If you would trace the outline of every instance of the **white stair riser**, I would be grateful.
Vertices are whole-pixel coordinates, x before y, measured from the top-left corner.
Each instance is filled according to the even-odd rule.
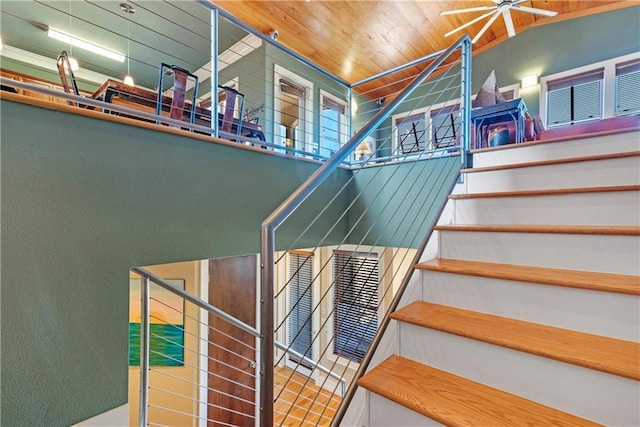
[[[625,426],[640,425],[640,383],[629,379],[485,343],[409,324],[401,323],[400,328],[401,355],[452,373],[590,420],[612,426]]]
[[[473,154],[473,167],[485,167],[506,164],[521,163],[586,156],[640,150],[640,131],[573,140],[556,143],[532,144],[518,144],[505,149],[477,153]]]
[[[633,185],[640,185],[640,156],[613,159],[557,164],[531,167],[469,173],[465,173],[466,193],[474,193],[513,191],[522,191],[544,189]]]
[[[511,197],[460,199],[455,200],[454,217],[454,224],[475,224],[530,225],[535,224],[574,225],[613,225],[640,226],[640,191],[623,191],[620,192],[582,193],[529,197]]]
[[[439,257],[445,258],[522,265],[636,275],[640,275],[640,239],[636,236],[594,235],[572,234],[457,231],[440,230]]]
[[[469,310],[543,324],[631,341],[640,341],[640,297],[629,295],[539,284],[423,270],[423,293],[422,300],[438,304],[453,306]]]
[[[443,426],[443,425],[418,413],[376,394],[372,392],[368,392],[369,396],[369,401],[370,415],[368,427],[412,427]]]

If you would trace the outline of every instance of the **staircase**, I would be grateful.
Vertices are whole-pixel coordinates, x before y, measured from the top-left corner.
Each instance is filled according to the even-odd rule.
[[[474,152],[474,169],[464,170],[464,184],[450,196],[449,204],[432,239],[438,239],[437,258],[419,264],[385,337],[395,354],[376,354],[370,370],[357,382],[367,393],[366,424],[371,427],[444,425],[463,426],[522,425],[585,425],[640,426],[640,131],[557,142],[531,143]]]

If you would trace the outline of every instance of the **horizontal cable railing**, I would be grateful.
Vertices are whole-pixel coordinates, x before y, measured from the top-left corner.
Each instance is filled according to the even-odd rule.
[[[315,64],[268,36],[250,27],[210,2],[151,2],[130,4],[131,8],[92,2],[49,3],[33,1],[31,6],[40,14],[51,14],[66,24],[53,30],[71,34],[78,28],[107,40],[123,59],[122,63],[110,64],[69,43],[61,42],[38,45],[18,34],[3,33],[3,76],[24,83],[32,83],[39,87],[6,84],[22,93],[56,102],[75,103],[109,113],[217,137],[278,153],[324,162],[334,154],[415,75],[414,71],[436,58],[440,52],[420,58],[376,76],[351,84]],[[397,151],[393,144],[383,145],[385,137],[374,136],[342,160],[344,166],[361,164],[365,158],[373,161],[402,160],[406,146]],[[15,3],[2,8],[4,22],[13,26],[36,25],[44,31],[52,29],[45,24],[33,23]],[[60,75],[56,58],[63,50],[75,59],[79,68]],[[59,81],[70,77],[77,81],[82,101],[64,96]],[[394,76],[396,81],[392,86],[379,84],[379,78]],[[15,63],[20,64],[18,73],[7,69]],[[447,142],[446,147],[451,147],[451,136],[442,131]],[[431,146],[433,150],[443,149],[444,145],[440,143]],[[393,132],[396,126],[385,126],[384,132]],[[152,15],[153,22],[140,18]]]
[[[295,400],[276,393],[272,403],[265,394],[261,406],[267,409],[261,421],[264,425],[294,423],[305,424],[340,422],[355,390],[355,380],[361,367],[366,366],[388,321],[385,313],[394,308],[408,280],[408,275],[437,219],[466,159],[470,101],[470,40],[465,36],[437,57],[424,59],[422,71],[403,89],[395,93],[362,129],[265,220],[262,227],[261,326],[263,334],[260,363],[265,367],[261,389],[271,389],[274,380],[267,367],[273,366],[280,382],[281,370],[288,369],[285,382],[305,380]],[[305,211],[304,203],[321,184],[334,173],[338,165],[374,134],[376,149],[369,151],[344,179],[344,184],[314,213]],[[300,232],[276,244],[276,230],[293,215],[299,223],[301,212],[305,215]],[[332,377],[318,370],[309,360],[319,362],[350,384],[344,399]],[[325,393],[342,402],[339,410],[321,398]],[[442,147],[435,146],[434,135],[449,137]],[[286,342],[288,349],[282,349],[267,338]],[[290,357],[290,348],[305,357]],[[380,158],[380,151],[388,153]]]
[[[142,278],[140,330],[140,364],[141,368],[139,421],[138,425],[179,425],[193,420],[222,425],[242,425],[257,423],[255,416],[256,398],[249,400],[236,394],[257,393],[257,373],[260,368],[256,361],[256,347],[254,342],[249,344],[238,337],[238,334],[216,328],[206,317],[212,315],[222,320],[225,324],[256,338],[260,337],[257,330],[227,313],[143,268],[132,268],[132,272]],[[275,345],[280,349],[313,365],[317,369],[341,383],[341,395],[346,392],[346,382],[329,369],[288,348],[285,344],[276,341]],[[284,384],[280,391],[292,398],[298,389],[304,387],[304,380]],[[254,357],[248,357],[246,352],[253,353]],[[171,369],[180,366],[180,372]],[[202,375],[206,375],[208,379],[202,381]],[[183,318],[182,324],[175,321]],[[137,336],[135,327],[132,333]],[[220,343],[222,338],[227,345]],[[133,348],[134,356],[137,349]]]
[[[257,379],[257,356],[256,339],[260,337],[257,330],[216,307],[142,268],[135,268],[131,271],[142,278],[140,330],[140,392],[138,425],[191,425],[197,420],[216,425],[247,425],[256,423]],[[171,367],[181,367],[177,371]]]

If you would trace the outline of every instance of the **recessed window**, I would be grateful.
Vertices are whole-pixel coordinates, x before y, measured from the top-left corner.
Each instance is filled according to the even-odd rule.
[[[347,127],[346,102],[339,101],[323,93],[322,95],[320,134],[320,142],[315,151],[323,157],[330,157],[346,142],[347,132]]]
[[[418,153],[424,151],[428,147],[427,128],[427,122],[425,113],[420,113],[397,119],[395,123],[397,134],[397,154],[405,154]]]
[[[309,360],[313,359],[312,343],[313,339],[312,333],[313,291],[312,287],[313,281],[313,255],[308,256],[297,254],[289,253],[289,281],[287,285],[288,289],[288,343],[291,349],[297,353],[303,355]],[[289,353],[289,360],[310,368],[308,360],[301,360],[296,355]]]
[[[431,122],[433,146],[435,149],[455,146],[457,138],[460,132],[461,122],[460,109],[458,104],[453,106],[436,109],[431,110]]]
[[[583,73],[547,82],[547,123],[549,128],[602,119],[602,92],[604,69],[600,68]]]
[[[616,65],[616,89],[615,116],[634,114],[640,113],[640,60],[637,59]]]
[[[334,354],[356,362],[360,363],[372,342],[378,327],[378,291],[379,277],[378,254],[341,251],[334,251]]]

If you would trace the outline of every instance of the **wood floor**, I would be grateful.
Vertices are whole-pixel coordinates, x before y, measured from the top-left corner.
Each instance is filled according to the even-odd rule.
[[[274,425],[291,427],[304,426],[328,426],[341,402],[340,391],[338,388],[333,394],[333,389],[322,389],[315,385],[314,381],[304,376],[294,372],[288,368],[276,368],[274,372],[274,395],[277,399],[274,403]]]

